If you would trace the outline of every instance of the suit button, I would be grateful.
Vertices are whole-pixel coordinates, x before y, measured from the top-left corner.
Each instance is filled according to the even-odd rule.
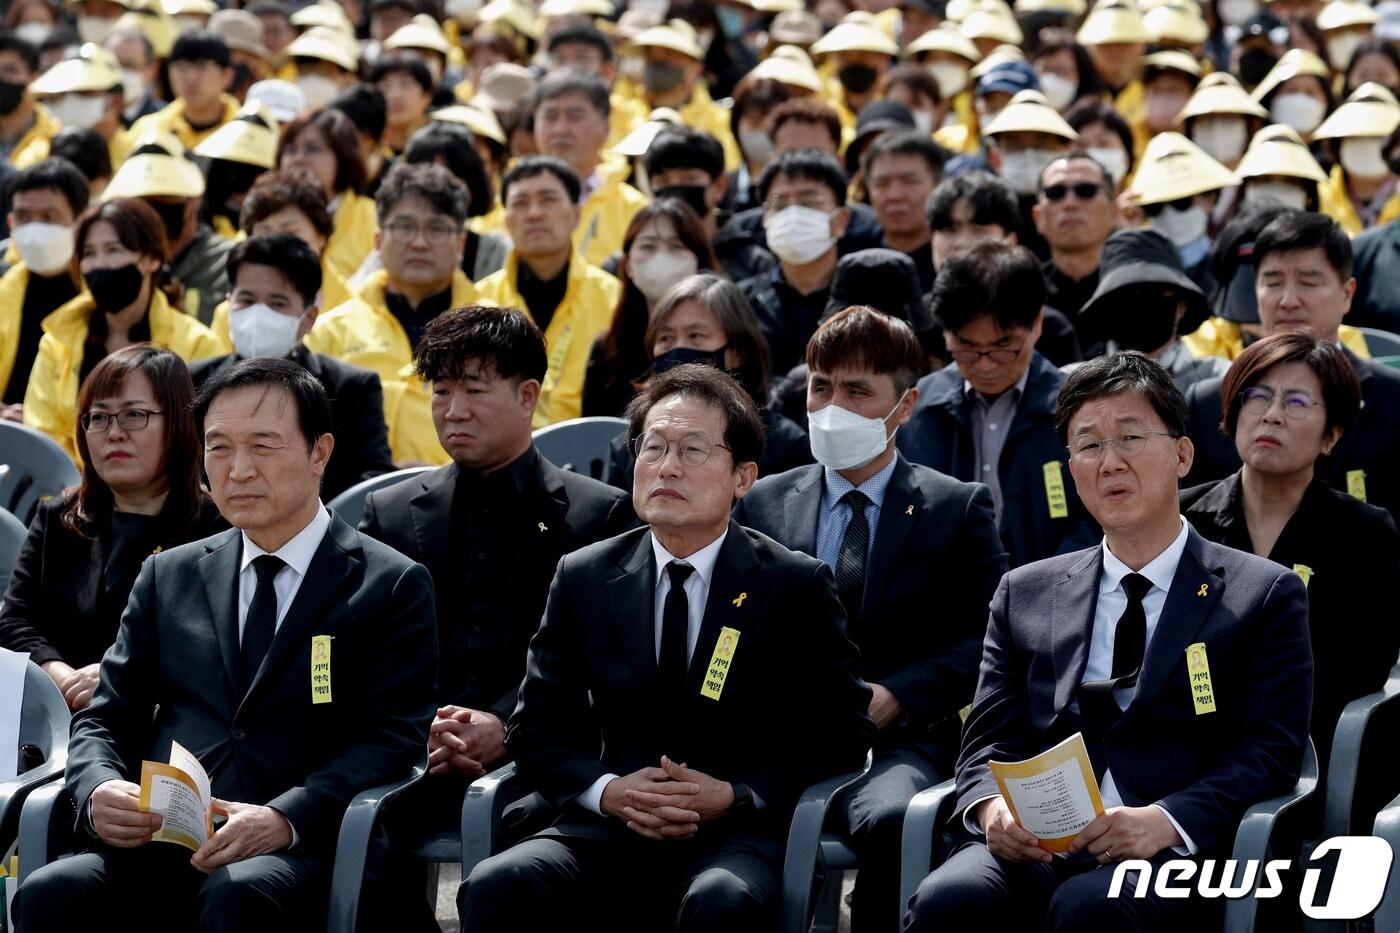
[[[235,741],[240,741],[244,739],[246,735],[245,731],[241,729],[233,729],[231,732],[231,736]]]

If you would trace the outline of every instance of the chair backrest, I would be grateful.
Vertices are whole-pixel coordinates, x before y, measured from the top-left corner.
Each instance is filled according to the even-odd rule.
[[[1389,331],[1366,327],[1357,328],[1363,334],[1368,350],[1372,357],[1384,357],[1400,355],[1400,335]]]
[[[534,443],[541,455],[559,467],[600,480],[604,478],[609,460],[610,444],[618,434],[626,429],[627,420],[615,417],[590,417],[569,420],[541,428],[534,433]]]
[[[1373,362],[1395,369],[1400,369],[1400,355],[1394,355],[1390,356],[1373,356]]]
[[[0,421],[0,507],[12,513],[26,526],[31,519],[40,501],[79,483],[81,479],[76,467],[66,453],[46,435],[34,429],[10,422]]]
[[[26,666],[19,735],[20,746],[33,744],[43,752],[45,761],[51,761],[59,754],[66,754],[71,721],[71,714],[57,686],[43,669],[31,661]]]
[[[347,489],[334,498],[328,505],[329,509],[344,521],[353,527],[357,527],[362,517],[364,502],[369,493],[398,484],[417,474],[433,469],[432,467],[412,467],[380,475],[361,482]]]
[[[3,598],[6,591],[11,573],[27,534],[26,526],[8,511],[0,509],[0,603],[3,603]]]

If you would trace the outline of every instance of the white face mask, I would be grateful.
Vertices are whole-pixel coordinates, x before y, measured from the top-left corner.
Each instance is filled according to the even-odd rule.
[[[448,17],[455,19],[462,25],[468,25],[474,21],[482,5],[481,0],[446,0],[445,12]]]
[[[1243,155],[1247,141],[1247,128],[1244,120],[1232,117],[1205,117],[1196,121],[1191,132],[1192,140],[1210,156],[1223,164],[1229,165],[1235,162]]]
[[[1058,74],[1052,72],[1048,72],[1039,76],[1041,89],[1048,103],[1057,111],[1064,112],[1074,100],[1078,90],[1077,83],[1069,80]]]
[[[803,265],[813,262],[835,246],[837,238],[831,234],[830,221],[833,214],[820,210],[799,205],[791,205],[765,219],[767,245],[781,261],[794,265]]]
[[[1326,114],[1326,103],[1304,93],[1289,93],[1275,96],[1270,106],[1271,117],[1274,122],[1287,124],[1302,135],[1310,134],[1322,121]]]
[[[1041,172],[1056,157],[1057,153],[1041,150],[1028,149],[1013,153],[1002,153],[1001,158],[1000,177],[1019,195],[1028,195],[1037,193]]]
[[[1352,31],[1338,34],[1327,39],[1326,44],[1328,55],[1334,67],[1339,70],[1346,69],[1354,53],[1366,38],[1365,34]]]
[[[1240,27],[1256,15],[1260,8],[1258,0],[1218,0],[1217,11],[1222,21],[1227,25]]]
[[[115,20],[105,18],[89,16],[78,16],[77,21],[77,31],[82,42],[99,44],[103,43],[115,24]]]
[[[103,117],[106,109],[106,102],[103,96],[74,93],[70,93],[49,101],[48,108],[52,115],[66,127],[89,129],[96,125]]]
[[[1280,204],[1293,210],[1305,210],[1307,205],[1307,192],[1297,185],[1281,181],[1249,181],[1244,188],[1243,203],[1249,205],[1265,203],[1272,204]]]
[[[680,280],[696,273],[698,269],[698,261],[695,255],[687,250],[655,253],[634,264],[629,262],[628,271],[629,278],[643,294],[649,304],[654,305],[669,288]]]
[[[182,34],[189,31],[204,29],[205,25],[205,20],[199,16],[174,16],[173,19],[177,30],[177,34]]]
[[[1087,149],[1088,154],[1108,172],[1115,185],[1120,184],[1125,176],[1128,168],[1126,151],[1118,148],[1097,147]]]
[[[739,134],[739,142],[741,150],[748,159],[760,165],[766,162],[773,149],[773,143],[768,134],[762,130],[748,130],[740,129]]]
[[[1155,218],[1149,218],[1151,228],[1166,237],[1179,249],[1189,246],[1205,235],[1208,226],[1209,216],[1205,209],[1198,205],[1193,205],[1185,211],[1178,211],[1168,205]]]
[[[16,36],[37,47],[47,40],[52,31],[53,27],[49,24],[31,21],[17,26],[13,32]]]
[[[1367,138],[1353,138],[1342,139],[1340,150],[1340,162],[1348,175],[1363,178],[1378,178],[1386,176],[1390,170],[1383,156],[1382,151],[1385,140],[1379,137]]]
[[[933,131],[933,116],[931,112],[919,110],[915,110],[913,116],[916,130],[926,135],[931,135]]]
[[[303,94],[306,110],[319,109],[327,105],[338,92],[339,88],[332,80],[321,75],[313,74],[306,74],[298,77],[296,84]]]
[[[937,61],[928,64],[927,69],[938,85],[942,100],[949,100],[964,91],[968,87],[969,68],[950,61]]]
[[[669,7],[669,0],[629,0],[627,5],[628,9],[639,10],[646,12],[651,12],[664,19]]]
[[[822,465],[835,470],[853,469],[870,463],[885,450],[894,433],[887,434],[884,418],[868,418],[833,404],[817,411],[808,413],[809,439],[813,456]],[[886,418],[896,410],[903,399],[902,395]]]
[[[639,83],[643,81],[645,69],[645,60],[635,55],[625,55],[619,58],[618,70],[621,75],[635,82]]]
[[[122,77],[123,97],[125,106],[130,107],[135,105],[144,98],[147,90],[147,82],[144,75],[137,71],[129,69],[122,69]]]
[[[33,222],[16,227],[12,232],[12,237],[21,259],[31,272],[43,276],[53,275],[68,266],[74,251],[73,229],[62,225]]]
[[[242,358],[268,357],[279,358],[287,356],[295,349],[302,316],[295,317],[280,313],[264,304],[256,304],[231,311],[229,319],[229,333],[235,352]]]

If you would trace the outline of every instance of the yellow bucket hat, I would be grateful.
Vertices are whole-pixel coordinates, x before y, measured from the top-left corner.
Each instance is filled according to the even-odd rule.
[[[907,58],[929,52],[940,51],[959,56],[973,65],[980,60],[981,56],[973,42],[963,34],[957,25],[950,22],[945,22],[932,29],[928,30],[905,46],[904,53]]]
[[[205,190],[205,178],[199,167],[187,157],[184,148],[173,134],[161,129],[142,135],[136,142],[130,153],[117,169],[102,196],[103,202],[118,198],[167,197],[192,198],[202,197]]]
[[[1034,90],[1023,90],[1014,95],[1008,103],[982,131],[984,137],[1013,132],[1038,132],[1061,137],[1073,142],[1079,139],[1078,134],[1048,102],[1042,93]]]
[[[384,41],[383,48],[387,50],[405,49],[430,50],[446,57],[451,47],[437,21],[425,14],[417,14],[407,23],[400,27]]]
[[[358,50],[352,37],[326,26],[313,26],[292,41],[285,49],[285,55],[290,58],[302,57],[330,62],[347,71],[354,72],[358,66]]]
[[[278,131],[277,123],[264,106],[256,102],[243,108],[238,117],[222,126],[192,150],[193,155],[253,165],[266,169],[274,168]]]
[[[1252,93],[1255,100],[1261,102],[1280,85],[1293,78],[1302,75],[1316,76],[1326,82],[1330,81],[1332,75],[1325,62],[1314,53],[1300,48],[1295,48],[1288,51],[1279,59]]]
[[[1083,46],[1119,43],[1151,43],[1153,38],[1136,9],[1125,0],[1101,0],[1091,11],[1076,34],[1076,41]]]
[[[492,140],[503,146],[509,144],[502,127],[494,113],[482,111],[468,105],[456,104],[428,112],[428,117],[430,121],[450,122],[465,126],[475,135]]]
[[[1156,134],[1149,142],[1140,161],[1130,190],[1140,204],[1146,205],[1168,202],[1240,184],[1240,177],[1210,156],[1185,136],[1174,131]]]
[[[79,57],[57,62],[30,84],[29,88],[35,95],[46,96],[77,92],[109,91],[122,86],[122,73],[111,53],[99,46],[87,44],[82,47]]]
[[[1214,72],[1203,79],[1178,116],[1178,123],[1194,117],[1216,114],[1236,114],[1267,119],[1269,115],[1268,111],[1245,91],[1234,76],[1226,72]]]
[[[1393,94],[1383,86],[1374,82],[1367,82],[1356,89],[1313,133],[1313,139],[1340,138],[1361,138],[1388,137],[1400,124],[1400,108]]]
[[[1256,133],[1238,166],[1236,173],[1243,179],[1265,176],[1289,176],[1320,183],[1327,181],[1327,176],[1295,129],[1285,124],[1274,124],[1263,128]]]
[[[1187,45],[1197,45],[1206,41],[1209,36],[1209,28],[1194,4],[1173,2],[1152,7],[1143,17],[1143,23],[1156,43],[1175,42]]]
[[[811,46],[811,52],[814,56],[847,51],[866,51],[895,56],[899,54],[899,46],[877,27],[858,22],[841,22]]]

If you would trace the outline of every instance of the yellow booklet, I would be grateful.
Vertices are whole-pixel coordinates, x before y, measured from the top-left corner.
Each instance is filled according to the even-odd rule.
[[[989,762],[989,767],[1017,824],[1037,838],[1041,848],[1056,854],[1064,854],[1080,831],[1104,810],[1097,781],[1081,733],[1076,733],[1054,747],[1030,759],[1018,762]]]
[[[143,760],[141,777],[139,806],[142,811],[161,814],[163,826],[153,834],[152,840],[177,843],[197,852],[213,832],[212,815],[212,796],[208,775],[196,757],[177,742],[173,742],[169,764]]]

